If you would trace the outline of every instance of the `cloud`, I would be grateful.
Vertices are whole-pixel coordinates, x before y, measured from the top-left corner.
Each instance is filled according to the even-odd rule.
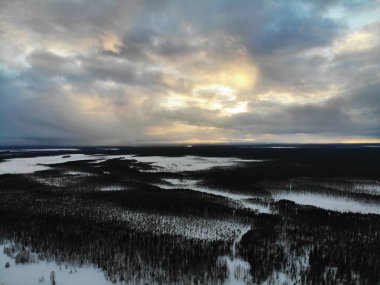
[[[349,141],[355,138],[380,139],[380,113],[379,106],[380,68],[377,62],[380,56],[379,21],[374,17],[362,18],[363,14],[380,10],[380,4],[375,1],[238,1],[101,1],[27,1],[18,0],[0,2],[0,111],[0,144],[116,144],[172,142],[300,141]]]

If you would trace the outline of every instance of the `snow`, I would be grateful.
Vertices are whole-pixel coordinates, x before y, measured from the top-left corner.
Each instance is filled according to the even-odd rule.
[[[126,187],[125,187],[118,185],[109,185],[107,186],[98,187],[97,190],[99,191],[118,191],[127,190]]]
[[[69,171],[65,172],[66,175],[75,176],[80,176],[84,177],[89,176],[93,176],[93,174],[87,172],[75,171]]]
[[[336,181],[338,182],[332,181],[318,181],[313,182],[309,181],[312,185],[317,186],[322,186],[323,188],[327,188],[340,192],[344,193],[348,192],[353,193],[359,193],[373,195],[380,195],[380,181],[376,180],[367,180],[369,179],[364,180],[350,179],[351,180]]]
[[[238,148],[247,149],[291,149],[306,148],[303,146],[269,146],[271,145],[267,146],[257,145],[259,146],[242,146]],[[313,147],[307,146],[307,148],[315,148],[317,147]]]
[[[336,196],[324,194],[305,192],[293,192],[283,192],[272,194],[272,195],[275,200],[279,200],[283,199],[293,201],[298,204],[302,205],[306,205],[315,206],[323,209],[341,212],[349,212],[367,214],[376,214],[380,215],[380,204],[373,202],[364,202],[351,199],[347,197]]]
[[[163,180],[171,184],[155,184],[159,187],[165,189],[179,189],[190,190],[208,194],[217,196],[225,198],[233,201],[237,203],[244,208],[248,208],[249,209],[254,210],[260,213],[270,213],[270,207],[256,203],[251,202],[246,200],[253,198],[257,198],[256,196],[252,195],[232,193],[199,185],[200,180],[188,179],[165,179]]]
[[[29,148],[25,149],[20,149],[20,151],[33,151],[31,152],[40,151],[77,151],[80,149],[72,148],[52,148],[38,149],[34,149]]]
[[[73,271],[71,274],[70,271],[74,268],[72,267],[59,266],[56,262],[39,261],[38,263],[18,264],[16,265],[14,260],[4,253],[4,247],[12,245],[9,243],[0,244],[0,284],[9,285],[24,285],[26,284],[31,285],[50,284],[50,275],[53,270],[56,276],[57,285],[81,285],[85,284],[98,285],[108,285],[115,284],[107,281],[102,271],[91,266],[84,266],[75,268],[77,272]],[[5,268],[6,261],[10,263],[10,268]],[[40,284],[39,280],[43,276],[45,281]]]
[[[245,227],[239,230],[239,234],[234,238],[231,249],[232,257],[228,256],[223,256],[218,258],[217,263],[218,266],[221,266],[225,265],[227,270],[227,280],[223,283],[226,285],[244,285],[248,282],[252,280],[250,273],[250,264],[237,256],[237,246],[240,242],[242,238],[250,229],[250,227]]]
[[[182,188],[193,190],[195,191],[209,194],[226,198],[233,200],[240,200],[252,198],[252,195],[238,194],[216,190],[211,188],[198,185],[199,180],[171,179],[165,179],[165,181],[169,182],[173,185],[169,185],[157,184],[161,187],[166,187],[171,189]]]
[[[71,178],[65,177],[49,178],[33,177],[33,180],[39,183],[48,186],[61,188],[59,187],[65,187],[71,185],[73,185],[77,182]]]
[[[276,284],[287,285],[293,284],[296,282],[290,276],[280,271],[274,271],[271,276],[267,277],[269,278],[260,284],[263,285],[278,285]]]
[[[109,160],[115,159],[126,160],[131,160],[135,159],[135,155],[103,155],[99,154],[93,156],[95,160],[90,162],[92,164],[97,164],[105,162]]]
[[[291,146],[273,146],[268,148],[277,149],[295,149],[299,147]]]
[[[111,220],[125,223],[130,228],[140,232],[150,232],[162,234],[176,235],[201,240],[231,240],[239,230],[247,225],[230,219],[223,219],[187,216],[187,217],[137,211],[132,211],[121,208],[106,208],[102,210],[105,217],[106,215],[106,220]]]
[[[368,214],[366,213],[380,214],[380,204],[368,201],[369,202],[354,200],[347,197],[337,196],[306,192],[298,192],[290,191],[288,192],[273,193],[272,195],[274,200],[279,200],[284,199],[293,201],[297,204],[315,206],[323,209],[344,212],[350,212]],[[200,185],[201,180],[189,179],[164,179],[166,183],[155,184],[164,189],[177,189],[190,190],[217,196],[225,198],[238,203],[241,207],[253,210],[262,213],[270,213],[272,212],[269,205],[265,205],[265,203],[255,203],[247,200],[253,198],[259,198],[254,195],[234,193],[224,191]],[[354,188],[361,192],[375,194],[380,194],[380,185],[367,183],[368,184],[355,184]]]
[[[232,259],[228,256],[224,256],[219,258],[218,258],[217,262],[218,266],[222,266],[225,265],[227,269],[227,279],[224,283],[224,285],[246,285],[248,281],[252,279],[249,272],[250,272],[250,264],[247,262],[239,258],[234,258]]]
[[[42,151],[40,152],[51,151],[66,151],[70,152],[74,151],[78,151],[81,149],[71,148],[43,148],[45,149],[39,148],[26,148],[24,149],[2,149],[1,148],[0,153],[5,152],[10,152],[14,153],[23,152],[37,152]]]
[[[380,148],[380,145],[369,145],[367,146],[360,146],[363,148]]]
[[[174,172],[191,171],[199,171],[209,169],[216,166],[221,167],[229,167],[234,166],[240,163],[253,161],[257,162],[261,162],[261,160],[247,160],[235,158],[213,157],[186,156],[179,157],[148,156],[150,157],[133,157],[140,162],[149,163],[153,166],[164,171]]]
[[[376,195],[380,195],[380,184],[371,183],[368,183],[364,184],[355,184],[354,187],[354,191],[357,192],[369,194]]]
[[[40,156],[25,158],[18,158],[8,159],[0,163],[0,174],[21,174],[32,173],[37,171],[48,170],[50,164],[58,164],[72,161],[89,160],[95,160],[91,163],[101,163],[111,159],[117,159],[136,160],[143,163],[148,163],[156,168],[155,172],[162,171],[176,172],[205,170],[216,166],[221,167],[230,167],[245,162],[261,162],[261,160],[247,160],[235,158],[207,157],[192,156],[174,157],[152,156],[120,155],[95,155],[73,154],[68,157],[64,157],[64,155],[48,156]]]
[[[268,214],[272,213],[271,209],[270,209],[269,205],[262,205],[262,204],[245,201],[242,201],[243,207],[245,208],[250,209],[259,213],[263,213]]]
[[[92,163],[100,163],[110,159],[114,159],[118,158],[122,159],[135,160],[142,163],[147,163],[155,168],[154,172],[164,171],[171,172],[196,171],[206,170],[215,167],[231,167],[236,165],[240,163],[249,162],[262,162],[262,160],[251,160],[235,158],[223,157],[211,157],[189,156],[174,157],[158,156],[148,156],[126,155],[107,155],[101,157],[103,158]]]
[[[47,170],[51,168],[47,165],[54,164],[58,164],[73,161],[87,160],[96,159],[96,156],[92,156],[81,154],[73,154],[65,158],[65,155],[45,156],[40,156],[24,158],[18,158],[8,159],[0,163],[0,175],[5,174],[22,174],[33,173],[37,171]]]

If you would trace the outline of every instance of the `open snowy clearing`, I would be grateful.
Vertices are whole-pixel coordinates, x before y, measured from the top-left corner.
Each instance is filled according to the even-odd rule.
[[[202,186],[198,184],[199,180],[187,179],[163,179],[169,184],[157,184],[160,188],[167,189],[182,189],[195,191],[217,196],[225,198],[238,203],[241,207],[250,209],[258,212],[259,213],[271,213],[269,206],[267,206],[260,204],[247,201],[249,199],[253,198],[257,198],[257,196],[244,194],[238,194]]]
[[[214,167],[231,167],[243,162],[260,162],[263,160],[247,160],[235,158],[205,157],[192,156],[174,157],[152,156],[120,155],[95,155],[73,154],[69,156],[64,155],[48,156],[41,156],[26,158],[18,158],[8,159],[0,163],[0,174],[20,174],[33,173],[37,171],[48,170],[50,164],[59,164],[72,161],[89,160],[93,160],[93,163],[101,163],[111,159],[117,159],[136,160],[143,163],[148,163],[155,167],[157,171],[182,172],[183,171],[196,171],[205,170]]]
[[[341,212],[347,212],[367,214],[376,214],[380,215],[380,204],[372,202],[364,202],[358,201],[344,197],[339,197],[331,195],[315,193],[305,192],[280,192],[272,195],[275,200],[279,200],[283,199],[293,201],[298,204],[303,205],[308,205],[318,207],[323,209]]]
[[[132,159],[142,163],[148,163],[156,169],[148,171],[157,172],[161,171],[166,172],[173,172],[196,171],[200,171],[209,169],[213,167],[232,167],[237,165],[241,163],[254,162],[261,162],[264,160],[252,160],[229,157],[212,157],[190,156],[179,156],[175,157],[159,156],[148,156],[126,155],[107,155],[103,156],[98,156],[99,159],[92,163],[101,163],[111,159],[117,159],[117,158],[130,160]]]
[[[46,284],[50,284],[50,276],[52,271],[54,271],[57,284],[64,285],[81,285],[85,284],[100,285],[109,285],[114,284],[106,279],[104,274],[101,270],[97,269],[90,265],[78,267],[59,265],[55,261],[49,262],[42,260],[36,260],[36,263],[18,264],[16,265],[14,258],[11,258],[4,253],[4,247],[12,245],[9,243],[0,244],[0,275],[1,277],[0,284],[11,285],[23,285],[27,284],[31,285]],[[9,262],[9,268],[5,268],[6,262]],[[40,282],[43,278],[44,282]]]
[[[93,156],[81,154],[73,154],[69,156],[64,155],[46,156],[40,156],[24,158],[16,158],[8,159],[0,163],[0,174],[22,174],[33,173],[37,171],[41,171],[50,169],[49,165],[54,164],[58,164],[73,161],[88,160],[97,159],[97,156]]]

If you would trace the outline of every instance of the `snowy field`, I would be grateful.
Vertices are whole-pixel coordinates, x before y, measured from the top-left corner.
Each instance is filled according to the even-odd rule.
[[[69,155],[65,155],[45,156],[39,156],[24,158],[16,158],[8,159],[0,163],[0,174],[22,174],[33,173],[37,171],[49,170],[50,169],[49,165],[56,164],[60,164],[73,161],[89,160],[93,160],[98,158],[96,156],[92,156],[81,154],[73,154]]]
[[[139,162],[150,164],[152,166],[158,171],[180,172],[187,171],[199,171],[208,169],[214,167],[231,167],[246,162],[261,162],[261,160],[247,160],[235,158],[203,157],[194,156],[174,157],[152,156],[120,155],[96,155],[73,154],[69,155],[39,156],[24,158],[17,158],[7,159],[0,163],[0,174],[20,174],[33,173],[37,171],[48,170],[52,164],[60,164],[73,161],[89,160],[93,163],[101,163],[111,159],[135,160]]]
[[[335,284],[345,284],[338,267],[347,260],[352,260],[350,276],[354,283],[365,279],[364,284],[373,284],[364,278],[377,268],[377,257],[372,255],[378,239],[376,229],[380,215],[380,182],[373,164],[365,166],[359,157],[363,170],[354,164],[341,171],[312,156],[310,161],[304,157],[302,148],[287,145],[262,147],[236,147],[243,152],[253,152],[245,156],[238,152],[234,158],[231,151],[226,147],[225,156],[215,157],[216,151],[195,153],[192,148],[186,153],[181,150],[165,157],[166,148],[154,155],[150,149],[132,154],[119,148],[65,149],[31,149],[3,154],[0,166],[1,211],[6,213],[0,220],[4,229],[3,242],[0,246],[0,285],[51,284],[50,275],[54,271],[57,284],[153,284],[216,284],[220,285],[287,284],[301,283],[307,280],[334,280]],[[32,252],[31,261],[16,265],[15,256],[8,256],[3,249],[16,244],[16,240],[28,248],[40,249],[45,255]],[[348,244],[360,250],[352,252],[348,259],[341,260],[340,256],[346,256]],[[370,269],[361,273],[361,267],[353,268],[365,259]],[[329,262],[321,271],[312,270],[311,266],[323,266],[324,262]],[[333,255],[328,255],[333,251],[327,247],[335,245]],[[299,151],[303,153],[297,157],[292,156]],[[117,282],[110,282],[108,278],[116,278]],[[10,212],[13,220],[5,218]],[[268,154],[279,153],[278,158]],[[318,271],[322,277],[314,277]],[[329,212],[317,211],[315,207]],[[322,262],[317,254],[324,256]],[[335,225],[341,225],[338,232]]]
[[[190,156],[173,157],[153,156],[121,155],[96,155],[73,154],[69,155],[39,156],[24,158],[16,158],[8,159],[0,163],[0,174],[28,174],[40,171],[51,169],[51,166],[75,161],[88,161],[93,164],[102,163],[111,159],[132,160],[151,165],[155,170],[142,170],[140,171],[159,172],[171,172],[176,173],[190,171],[201,171],[216,167],[226,168],[227,167],[233,167],[243,163],[261,162],[264,160],[253,160],[234,158]],[[293,201],[297,204],[315,206],[323,209],[335,211],[344,212],[380,214],[380,204],[376,203],[367,203],[343,197],[304,192],[303,193],[287,191],[279,193],[272,193],[273,199],[277,201],[283,199]],[[155,184],[164,189],[185,189],[200,192],[225,198],[237,203],[239,206],[256,211],[260,213],[271,213],[269,205],[264,203],[255,203],[247,199],[258,198],[254,195],[233,193],[199,185],[201,180],[183,179],[166,179],[166,183]],[[365,183],[353,183],[353,186],[349,187],[349,191],[353,192],[380,195],[380,184],[367,182]],[[47,185],[56,186],[64,185],[68,183],[68,179],[64,177],[62,178],[46,179],[37,178],[37,180]],[[98,191],[116,191],[125,190],[125,187],[116,185],[98,187]],[[80,177],[92,175],[88,173],[75,171],[67,171],[66,175]],[[334,184],[333,187],[339,187]]]
[[[251,202],[247,199],[258,199],[257,195],[239,194],[229,192],[216,189],[209,187],[202,186],[198,183],[202,182],[200,180],[184,179],[164,179],[168,184],[155,184],[164,189],[181,189],[194,191],[208,194],[216,196],[225,198],[236,203],[240,207],[241,207],[253,210],[259,213],[271,213],[270,207],[267,205]]]
[[[301,205],[305,205],[314,206],[323,209],[340,212],[348,212],[366,214],[375,214],[380,215],[380,203],[368,202],[357,201],[346,197],[337,197],[337,196],[303,192],[285,192],[281,193],[273,194],[274,199],[278,201],[282,199],[289,200]]]
[[[32,152],[69,152],[78,151],[81,149],[73,148],[26,148],[22,149],[0,149],[0,153],[7,152],[15,153]]]
[[[4,253],[4,248],[13,245],[9,242],[0,243],[0,284],[9,285],[30,285],[51,284],[50,277],[53,270],[54,272],[57,285],[81,285],[85,284],[100,285],[111,285],[113,283],[106,279],[104,273],[99,269],[97,269],[90,265],[85,266],[73,266],[69,264],[58,264],[54,261],[49,262],[45,260],[39,260],[36,254],[34,254],[33,262],[22,264],[15,264],[15,256],[12,258]],[[4,267],[9,262],[9,268]]]
[[[148,164],[154,167],[156,169],[150,171],[157,172],[161,171],[174,172],[199,171],[206,170],[215,167],[232,167],[242,163],[255,162],[262,162],[262,160],[252,160],[235,158],[213,157],[187,156],[176,157],[154,156],[121,155],[110,155],[106,156],[99,156],[97,160],[93,163],[99,163],[104,162],[111,159],[120,159],[135,160],[139,162]]]
[[[319,208],[333,211],[358,213],[367,214],[376,214],[380,215],[380,203],[368,202],[363,202],[346,197],[315,193],[305,192],[297,192],[285,191],[280,193],[273,192],[271,198],[276,201],[282,200],[289,200],[301,205],[315,206]],[[185,189],[195,191],[226,198],[237,203],[239,206],[256,211],[259,213],[274,213],[266,203],[252,203],[249,199],[261,200],[257,195],[241,194],[233,193],[207,187],[201,186],[199,180],[183,179],[164,179],[168,184],[157,184],[157,186],[166,189]],[[379,185],[375,184],[354,184],[354,189],[368,193],[369,192],[379,194]]]

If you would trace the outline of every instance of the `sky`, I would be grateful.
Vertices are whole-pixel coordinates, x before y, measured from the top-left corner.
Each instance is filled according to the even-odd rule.
[[[285,1],[217,0],[142,0],[136,1],[84,0],[67,1],[0,0],[0,145],[113,145],[223,143],[330,143],[380,142],[380,0],[339,0],[289,0]]]

